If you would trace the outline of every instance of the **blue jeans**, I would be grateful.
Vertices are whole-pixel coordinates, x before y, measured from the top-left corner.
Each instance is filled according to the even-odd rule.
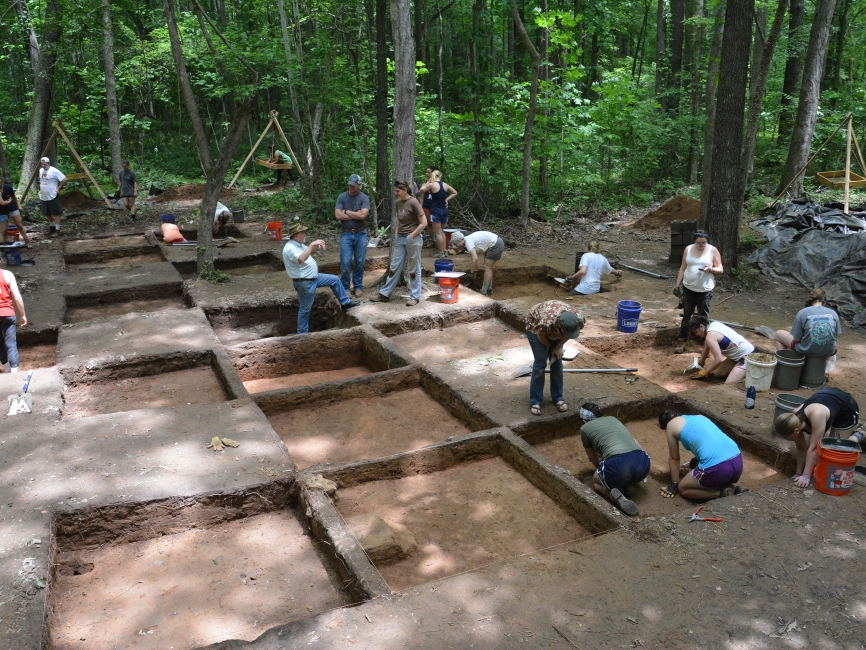
[[[309,319],[317,288],[329,286],[341,305],[345,305],[352,301],[337,276],[319,273],[315,279],[303,280],[293,280],[293,285],[299,296],[299,306],[297,330],[297,334],[305,334],[309,332]]]
[[[11,368],[18,368],[19,364],[19,356],[16,337],[16,325],[17,321],[16,316],[10,316],[8,317],[0,317],[0,365],[4,365],[8,362]]]
[[[547,363],[551,356],[551,350],[556,347],[558,340],[551,340],[549,348],[543,344],[533,332],[526,332],[534,357],[530,386],[530,401],[532,405],[541,405],[543,401],[543,393],[545,381],[545,371]],[[551,397],[554,403],[562,401],[563,397],[563,364],[561,359],[552,361],[550,365],[551,391]]]
[[[420,299],[422,286],[421,273],[421,256],[423,241],[421,235],[417,235],[413,241],[406,236],[397,236],[395,243],[394,255],[389,268],[387,282],[380,292],[383,296],[390,297],[399,282],[405,262],[405,270],[409,274],[410,296],[416,300]]]
[[[366,230],[358,233],[342,232],[340,240],[340,259],[341,283],[347,292],[352,285],[356,291],[363,289],[363,280],[368,236]],[[354,258],[354,267],[351,278],[352,282],[350,286],[350,270]]]

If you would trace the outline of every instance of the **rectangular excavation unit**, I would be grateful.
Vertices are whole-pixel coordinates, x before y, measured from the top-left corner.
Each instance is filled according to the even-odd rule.
[[[493,355],[500,350],[527,345],[525,334],[522,329],[518,329],[496,316],[488,315],[486,318],[457,324],[443,328],[423,329],[394,336],[391,341],[426,364],[463,359],[468,359]],[[486,315],[478,312],[479,316]]]
[[[21,345],[19,342],[18,349],[20,358],[19,363],[19,370],[24,371],[37,368],[47,368],[56,365],[57,351],[57,342],[51,343],[39,343],[27,345]]]
[[[565,298],[568,292],[566,288],[554,281],[554,277],[563,277],[564,273],[547,266],[512,268],[494,269],[493,291],[491,297],[498,300],[520,299],[524,301],[531,301],[540,302],[548,300]],[[480,272],[476,280],[476,284],[480,284],[481,278]]]
[[[214,261],[214,269],[225,272],[233,276],[254,275],[265,274],[285,271],[280,260],[269,252],[234,257],[216,257]],[[192,279],[196,276],[197,263],[193,260],[181,262],[172,262],[184,280]]]
[[[56,559],[49,592],[50,614],[49,619],[50,641],[55,650],[110,650],[131,645],[142,650],[201,647],[230,639],[252,641],[270,627],[302,619],[352,602],[313,538],[285,484],[280,491],[263,486],[261,498],[248,494],[213,495],[197,499],[177,499],[156,503],[130,504],[86,512],[83,521],[77,512],[61,513],[52,545]]]
[[[166,261],[155,246],[153,251],[143,252],[133,252],[123,255],[117,255],[112,251],[92,255],[81,261],[67,262],[67,272],[79,272],[106,269],[126,268],[140,266],[147,264],[160,263]]]
[[[278,304],[251,305],[241,304],[205,308],[205,314],[220,342],[226,345],[235,345],[264,338],[285,336],[297,333],[298,302],[296,294],[290,294]],[[319,291],[315,298],[310,316],[310,332],[316,332],[344,326],[346,319],[333,295]]]
[[[180,284],[168,287],[158,285],[139,289],[126,289],[94,295],[70,296],[66,298],[66,312],[64,320],[67,324],[137,312],[151,312],[184,309],[188,308],[183,296]]]

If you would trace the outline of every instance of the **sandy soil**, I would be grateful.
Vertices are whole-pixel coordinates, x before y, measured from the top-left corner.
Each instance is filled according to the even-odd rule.
[[[168,189],[149,200],[153,203],[160,204],[178,201],[199,201],[203,198],[204,188],[204,184],[196,183],[182,184]],[[233,189],[222,188],[220,192],[219,199],[225,203],[226,199],[231,199],[238,193]]]
[[[450,360],[469,359],[495,354],[496,351],[527,344],[524,334],[498,318],[492,318],[486,320],[458,325],[440,330],[423,330],[400,335],[392,338],[395,343],[418,359],[428,363]]]
[[[689,197],[680,195],[673,198],[657,209],[632,223],[631,227],[640,230],[648,231],[661,230],[668,234],[671,221],[678,220],[690,220],[699,221],[700,215],[700,202]]]
[[[38,368],[47,368],[56,365],[56,358],[57,346],[55,342],[51,344],[41,344],[23,347],[19,345],[19,371],[28,370]]]
[[[65,323],[78,323],[97,318],[103,318],[135,312],[147,312],[184,309],[188,307],[181,296],[175,296],[160,299],[138,300],[124,302],[108,303],[96,306],[67,307]]]
[[[135,543],[62,556],[60,563],[78,563],[81,575],[74,575],[71,566],[62,566],[53,592],[55,623],[51,629],[57,650],[109,650],[120,647],[160,650],[199,647],[227,639],[253,640],[270,626],[295,620],[346,604],[335,579],[325,570],[310,539],[290,511],[255,516],[206,529],[198,529]]]
[[[144,247],[150,245],[147,239],[144,235],[128,235],[124,236],[116,236],[101,238],[68,241],[64,243],[64,252],[69,253],[78,253],[109,250],[120,248],[126,248],[139,246]]]
[[[339,491],[338,509],[344,517],[360,514],[374,513],[395,527],[407,530],[416,540],[417,550],[405,559],[378,567],[391,589],[399,590],[485,565],[507,557],[526,553],[589,535],[584,528],[499,457],[473,463],[461,464],[440,472],[408,477],[393,481],[370,482]]]
[[[243,383],[247,390],[252,394],[273,390],[311,385],[329,381],[353,378],[371,374],[372,372],[365,364],[341,369],[325,371],[301,373],[278,377],[248,380]]]
[[[200,367],[144,377],[131,378],[115,381],[81,384],[69,388],[64,395],[64,417],[85,417],[101,413],[128,411],[143,408],[174,407],[195,404],[206,404],[220,402],[228,399],[212,367]]]
[[[505,300],[519,298],[527,300],[535,300],[538,302],[555,299],[565,299],[568,290],[548,282],[540,281],[533,281],[502,286],[498,286],[494,276],[494,286],[491,298],[498,300]]]
[[[453,436],[468,433],[469,429],[419,387],[368,399],[349,399],[324,405],[318,404],[268,416],[269,421],[286,445],[293,460],[301,469],[316,464],[335,463],[353,460],[376,458],[429,445]]]
[[[118,268],[163,262],[165,261],[161,254],[157,252],[150,252],[109,259],[102,262],[73,263],[67,265],[68,271],[72,272],[108,268]]]

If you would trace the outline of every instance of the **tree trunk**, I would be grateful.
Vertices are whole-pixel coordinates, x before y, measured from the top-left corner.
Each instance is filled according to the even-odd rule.
[[[121,165],[121,138],[116,88],[114,57],[114,50],[110,4],[110,0],[101,0],[103,35],[103,57],[105,78],[107,117],[109,131],[111,170],[112,179],[117,183]]]
[[[13,0],[21,22],[27,26],[28,32],[28,42],[27,47],[29,59],[34,78],[38,75],[39,67],[40,50],[38,41],[31,17],[29,11],[27,3],[23,0]]]
[[[671,92],[671,100],[668,105],[670,109],[676,111],[679,105],[680,76],[682,69],[684,37],[685,0],[670,0],[671,10],[670,76],[668,86]]]
[[[416,61],[425,62],[427,59],[423,35],[423,31],[425,26],[425,5],[424,0],[414,0],[413,4],[414,12],[414,34],[416,46],[416,50],[415,57]],[[437,12],[440,11],[437,1]]]
[[[805,16],[805,0],[791,0],[790,16],[787,46],[788,54],[785,67],[781,103],[782,109],[779,116],[778,136],[780,141],[786,140],[791,134],[793,127],[794,113],[792,109],[793,98],[797,94],[802,72],[802,55],[803,51],[802,34]]]
[[[755,0],[728,0],[725,19],[725,31],[722,48],[716,109],[716,121],[713,139],[713,154],[710,181],[710,191],[706,229],[710,240],[720,251],[724,265],[729,271],[736,267],[738,259],[738,238],[744,193],[740,165],[747,86],[753,15]]]
[[[412,186],[414,174],[414,148],[416,135],[415,122],[415,112],[416,92],[415,53],[410,6],[410,0],[390,0],[391,20],[394,49],[395,74],[394,79],[393,164],[394,181],[404,181]],[[396,234],[395,216],[392,220],[392,234]]]
[[[545,101],[545,107],[543,111],[542,130],[542,138],[541,153],[539,157],[539,172],[538,183],[540,188],[548,189],[548,155],[547,151],[548,141],[548,135],[547,131],[549,116],[549,105]],[[541,74],[545,85],[545,98],[547,98],[549,91],[548,85],[550,73],[549,58],[549,42],[550,34],[549,30],[546,26],[542,31],[541,36],[541,50],[540,54],[541,60],[544,64]],[[541,6],[546,21],[549,17],[548,8],[548,0],[542,0]],[[597,45],[597,39],[593,42]],[[597,63],[597,53],[596,55],[596,65]]]
[[[8,165],[4,146],[3,148],[2,138],[0,138],[0,172],[2,172],[3,183],[12,183],[10,171]]]
[[[719,65],[724,33],[724,24],[726,9],[726,1],[722,0],[718,8],[715,20],[713,36],[708,62],[705,95],[705,112],[704,149],[701,182],[701,199],[700,226],[705,227],[707,220],[707,213],[709,205],[710,183],[713,154],[713,142],[715,126],[716,103],[715,99],[718,83]]]
[[[701,25],[704,12],[704,0],[695,0],[693,15],[695,22],[690,28],[691,34],[690,42],[691,48],[691,77],[689,89],[689,97],[692,123],[690,131],[690,140],[687,182],[691,185],[697,184],[698,176],[699,144],[700,132],[699,126],[700,110],[700,92],[702,43],[704,39],[704,31]]]
[[[816,0],[816,7],[807,48],[795,124],[793,130],[784,174],[777,191],[779,194],[789,184],[805,165],[808,159],[816,122],[821,80],[822,79],[836,3],[836,0]],[[802,174],[793,183],[789,191],[792,197],[799,197],[802,192]]]
[[[287,71],[288,92],[292,114],[292,123],[290,131],[291,143],[293,147],[296,151],[303,152],[306,147],[304,141],[302,123],[294,83],[293,58],[290,34],[284,0],[277,0],[279,14],[284,47],[287,62],[286,73]]]
[[[766,33],[757,69],[753,68],[750,90],[748,117],[741,161],[742,181],[743,188],[747,188],[751,179],[754,167],[754,161],[758,128],[768,80],[769,71],[775,49],[780,37],[787,7],[789,0],[779,0],[776,12],[769,33]]]
[[[841,85],[841,73],[844,49],[845,42],[849,26],[849,20],[851,0],[842,0],[844,4],[840,18],[838,32],[837,32],[836,55],[834,61],[833,88],[838,91]]]
[[[380,200],[380,222],[392,224],[393,216],[393,204],[390,178],[389,149],[388,143],[389,137],[388,82],[387,62],[388,58],[387,31],[387,10],[388,4],[386,0],[376,0],[376,60],[377,80],[375,100],[376,104],[377,133],[376,138],[376,193]],[[390,232],[392,239],[395,233]]]
[[[756,6],[754,17],[754,35],[752,45],[749,85],[749,101],[750,103],[756,84],[756,78],[761,65],[762,55],[767,35],[767,8],[764,6]]]
[[[482,159],[481,134],[479,112],[479,97],[482,87],[482,80],[479,74],[478,64],[477,43],[482,36],[479,23],[481,8],[481,0],[475,0],[472,10],[472,31],[473,37],[470,43],[470,70],[472,77],[472,99],[474,142],[473,177],[473,187],[475,192],[473,196],[477,199],[481,190],[481,165]]]
[[[520,17],[515,0],[510,0],[512,19],[523,43],[531,58],[530,99],[524,133],[523,167],[522,174],[521,199],[521,209],[520,222],[523,227],[529,224],[529,190],[531,169],[532,141],[532,133],[537,106],[537,92],[541,57],[534,45]]]
[[[41,41],[41,48],[38,58],[38,72],[35,76],[33,97],[29,117],[26,142],[18,188],[19,195],[23,193],[38,163],[42,149],[46,123],[50,122],[50,110],[57,53],[56,47],[62,31],[61,14],[61,6],[59,0],[48,0],[46,4],[44,25]]]
[[[656,46],[656,51],[655,62],[656,66],[655,89],[655,95],[663,111],[665,103],[663,95],[664,87],[663,61],[665,53],[666,38],[665,21],[665,0],[658,0],[657,5]]]
[[[225,179],[225,174],[237,148],[242,134],[249,120],[251,113],[251,102],[246,101],[232,111],[233,119],[219,147],[220,153],[218,159],[214,161],[211,154],[206,130],[202,121],[195,96],[185,64],[173,6],[173,0],[163,0],[163,6],[166,17],[171,49],[181,94],[191,122],[200,159],[206,180],[201,206],[196,248],[197,256],[197,273],[199,277],[207,277],[213,271],[213,250],[212,246],[213,226],[217,202]],[[254,95],[257,78],[257,74],[252,81]]]
[[[444,38],[442,16],[442,12],[439,1],[440,0],[436,0],[437,22],[437,84],[438,114],[437,133],[439,148],[439,167],[444,173],[445,165],[445,144],[443,130],[443,116],[444,108],[443,85],[444,76],[443,63],[443,56]]]

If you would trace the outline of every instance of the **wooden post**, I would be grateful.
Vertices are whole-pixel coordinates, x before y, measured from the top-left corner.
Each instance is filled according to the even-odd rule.
[[[265,128],[238,170],[228,187],[230,189],[234,184],[244,169],[246,165],[255,153],[255,152],[269,130],[274,123],[274,117],[272,116],[268,124]]]
[[[852,124],[851,133],[852,137],[858,157],[859,162],[863,175],[866,176],[866,162],[865,164],[862,152],[860,148],[856,133],[853,129],[853,125]]]
[[[56,130],[61,136],[68,146],[71,154],[76,162],[84,171],[87,176],[96,188],[105,203],[109,209],[115,209],[113,205],[110,202],[100,186],[92,175],[88,167],[80,157],[62,127],[62,123],[59,118],[54,124]]]
[[[20,199],[21,206],[22,207],[30,188],[38,173],[40,168],[41,162],[38,163],[33,172],[23,194]],[[58,131],[55,129],[47,142],[47,143],[40,156],[40,159],[45,156],[55,139]]]
[[[275,127],[285,144],[287,148],[295,166],[299,173],[303,174],[304,173],[298,162],[296,157],[285,135],[277,118],[278,114],[275,110],[270,111],[275,124]]]
[[[847,128],[846,160],[845,171],[844,211],[845,215],[849,214],[850,174],[851,176],[851,156],[852,134],[853,128],[852,124],[853,118],[849,112]]]

